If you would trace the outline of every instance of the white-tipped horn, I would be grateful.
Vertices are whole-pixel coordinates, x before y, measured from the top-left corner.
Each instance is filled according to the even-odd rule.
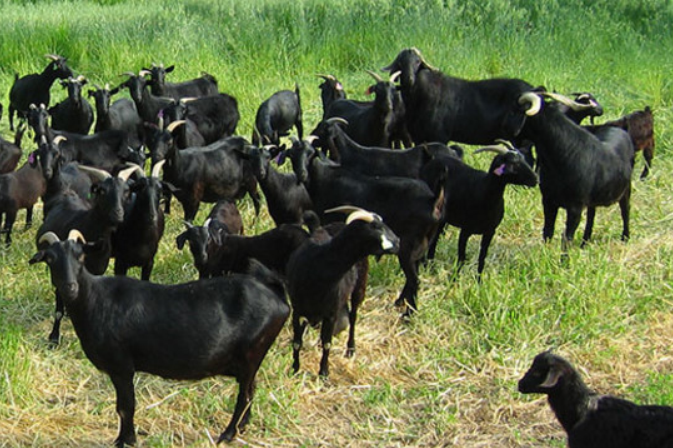
[[[118,76],[127,76],[134,77],[137,75],[133,72],[129,71],[125,72],[124,72]]]
[[[399,70],[398,70],[391,75],[389,81],[391,83],[395,83],[400,76],[402,72]]]
[[[198,99],[197,97],[185,97],[187,98],[182,98],[179,100],[181,104],[185,105],[186,104],[190,102],[194,101]]]
[[[356,206],[347,205],[336,207],[331,209],[325,210],[325,213],[332,213],[336,212],[347,213],[349,214],[346,220],[346,224],[350,224],[352,222],[356,220],[362,220],[367,222],[371,222],[375,220],[382,220],[380,216],[376,214]]]
[[[179,126],[184,124],[187,122],[184,120],[177,120],[173,122],[172,122],[166,127],[166,131],[170,132],[171,133]]]
[[[151,75],[151,72],[148,70],[141,70],[138,75],[139,77],[143,77],[146,76]]]
[[[60,57],[58,55],[52,54],[45,54],[45,57],[51,60],[55,61],[59,59]]]
[[[162,169],[164,164],[166,163],[166,160],[162,160],[158,162],[157,162],[152,169],[151,176],[157,178],[159,178]]]
[[[379,75],[374,72],[370,70],[365,70],[368,74],[374,78],[377,82],[383,82],[383,80]]]
[[[125,181],[128,181],[129,177],[135,172],[141,173],[139,174],[144,177],[144,173],[141,167],[135,164],[131,164],[131,166],[130,167],[125,169],[118,172],[117,177]]]
[[[575,111],[578,111],[588,109],[594,107],[593,105],[580,103],[560,94],[549,92],[542,92],[541,94],[569,107]]]
[[[100,181],[104,180],[110,177],[112,177],[111,174],[106,171],[88,166],[84,165],[78,165],[79,170],[84,172],[89,175],[94,177]]]
[[[325,120],[328,123],[339,123],[344,125],[348,125],[349,124],[348,121],[341,117],[332,117]]]
[[[50,231],[45,233],[40,237],[38,241],[38,245],[39,245],[44,242],[46,242],[51,245],[52,244],[60,241],[59,237],[53,232]]]
[[[515,151],[517,150],[511,142],[507,140],[501,139],[496,139],[495,142],[505,146],[506,147],[510,150]]]
[[[83,75],[79,75],[76,79],[76,81],[81,83],[85,81],[86,81],[86,79]]]
[[[537,115],[540,111],[542,107],[542,98],[537,94],[533,92],[524,92],[519,98],[518,103],[521,105],[530,104],[524,113],[528,116],[533,116]]]
[[[317,74],[315,76],[319,77],[327,81],[331,81],[335,82],[337,81],[335,77],[333,75]]]
[[[203,224],[203,227],[208,228],[211,222],[212,222],[212,218],[208,218]]]
[[[62,141],[67,141],[67,139],[65,136],[59,135],[54,138],[52,143],[53,143],[54,146],[58,146]]]
[[[310,135],[305,138],[305,140],[306,142],[312,145],[314,141],[316,141],[319,137],[314,135]]]
[[[505,147],[500,145],[492,145],[484,147],[483,147],[473,152],[476,154],[484,152],[495,152],[499,154],[506,154],[510,151]]]
[[[83,235],[80,231],[76,229],[72,229],[69,233],[67,239],[73,241],[77,242],[86,243],[86,240]]]

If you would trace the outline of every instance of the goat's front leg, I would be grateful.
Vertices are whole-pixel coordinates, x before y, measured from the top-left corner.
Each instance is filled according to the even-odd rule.
[[[319,376],[325,379],[329,376],[329,358],[336,317],[338,313],[335,312],[334,315],[323,320],[321,327],[321,339],[323,352],[320,363]]]
[[[120,419],[120,429],[119,434],[115,442],[116,448],[122,448],[134,445],[136,441],[134,426],[135,399],[133,381],[133,372],[128,373],[111,373],[110,376],[116,391],[117,400],[116,409]]]
[[[543,199],[543,209],[544,219],[543,236],[543,240],[546,242],[551,240],[554,234],[555,224],[557,217],[559,206]]]
[[[296,312],[293,315],[292,322],[294,335],[293,338],[293,373],[297,373],[299,369],[300,365],[300,351],[302,346],[303,336],[307,323],[307,321],[298,316]]]

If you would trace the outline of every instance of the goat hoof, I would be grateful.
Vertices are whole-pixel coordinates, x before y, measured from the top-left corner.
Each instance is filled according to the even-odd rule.
[[[394,306],[397,307],[401,307],[405,305],[405,301],[404,299],[400,297],[394,302]]]
[[[354,357],[355,352],[355,348],[347,348],[345,357],[350,358]]]
[[[216,443],[219,444],[222,442],[228,442],[226,443],[232,442],[234,438],[236,435],[236,431],[232,429],[228,429],[220,435]]]

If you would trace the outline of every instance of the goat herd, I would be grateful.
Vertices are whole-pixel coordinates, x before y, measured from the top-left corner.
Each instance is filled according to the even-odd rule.
[[[17,210],[26,208],[28,224],[38,197],[43,201],[44,219],[36,235],[37,252],[29,263],[46,262],[56,291],[56,318],[49,339],[56,344],[60,337],[60,321],[67,310],[87,358],[113,380],[121,423],[116,447],[135,444],[133,375],[138,370],[173,379],[197,379],[215,375],[233,376],[240,386],[233,416],[218,441],[231,441],[248,422],[256,372],[292,310],[293,371],[299,370],[303,334],[307,325],[319,326],[323,352],[318,374],[327,378],[332,336],[348,327],[347,356],[355,352],[355,320],[367,286],[368,255],[396,254],[406,280],[397,301],[408,319],[417,308],[419,262],[434,255],[438,237],[447,224],[459,227],[458,270],[464,262],[468,237],[482,234],[477,273],[482,273],[489,246],[504,213],[505,185],[541,186],[544,215],[543,239],[552,239],[558,208],[567,209],[564,248],[572,240],[584,208],[589,212],[582,242],[590,240],[596,207],[619,203],[623,222],[622,239],[629,238],[629,203],[635,151],[644,150],[647,177],[654,149],[652,112],[647,108],[605,125],[579,126],[583,118],[602,115],[602,107],[590,93],[579,93],[572,99],[516,79],[466,80],[450,77],[428,64],[416,48],[404,49],[385,70],[391,73],[387,80],[372,71],[371,102],[347,100],[342,84],[332,75],[320,75],[324,116],[319,125],[304,139],[299,87],[275,93],[258,107],[252,142],[234,134],[240,117],[236,99],[219,91],[216,79],[209,75],[181,83],[165,82],[173,67],[158,65],[125,74],[126,80],[115,88],[96,86],[87,93],[95,100],[96,120],[93,135],[94,110],[84,97],[85,76],[74,76],[65,58],[53,54],[44,72],[16,78],[9,95],[9,124],[13,131],[15,113],[20,119],[14,144],[0,139],[0,213],[5,214],[5,244],[9,244]],[[518,386],[522,393],[546,393],[572,447],[673,447],[673,409],[640,405],[591,393],[568,362],[547,351],[539,355]],[[177,237],[178,249],[189,245],[200,280],[168,286],[149,282],[158,245],[164,230],[164,209],[168,213],[172,195],[182,204],[186,230]],[[243,222],[234,201],[248,194],[260,213],[259,184],[276,228],[255,236],[243,236]],[[463,149],[449,141],[485,146],[478,151],[495,153],[488,171],[475,170],[462,161]],[[37,148],[16,172],[26,123],[33,129]],[[68,92],[68,98],[49,108],[51,86],[58,78]],[[203,225],[193,224],[201,202],[216,203]],[[142,281],[124,276],[131,266],[141,266]],[[292,171],[281,172],[270,164],[291,160]],[[127,88],[130,97],[111,102],[112,96]],[[112,257],[115,276],[103,276]],[[150,175],[145,175],[145,157],[151,158]],[[295,128],[290,145],[280,142]]]

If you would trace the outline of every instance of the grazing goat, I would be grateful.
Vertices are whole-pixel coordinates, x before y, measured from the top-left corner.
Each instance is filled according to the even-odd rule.
[[[321,326],[320,332],[323,351],[320,363],[319,375],[325,378],[329,376],[329,356],[332,338],[339,318],[347,308],[347,302],[355,287],[357,279],[356,263],[370,255],[396,254],[400,247],[400,240],[378,215],[351,206],[345,209],[351,211],[346,220],[347,225],[332,238],[325,232],[316,233],[293,253],[288,262],[287,271],[288,293],[292,302],[293,350],[293,372],[298,372],[300,365],[299,355],[306,325]],[[355,317],[350,322],[350,331],[347,345],[349,357],[353,355],[355,348],[354,335]],[[360,304],[351,304],[355,308]]]
[[[321,153],[316,152],[308,142],[302,141],[293,145],[288,154],[292,161],[293,169],[299,180],[305,184],[318,216],[324,221],[324,210],[344,205],[351,205],[367,209],[382,216],[384,221],[400,239],[399,261],[406,278],[405,284],[395,304],[407,306],[404,317],[416,310],[416,298],[419,286],[418,269],[418,262],[424,254],[430,239],[435,233],[440,220],[444,199],[444,179],[445,173],[437,172],[435,179],[424,181],[402,177],[371,177],[350,171],[320,159]]]
[[[301,223],[304,211],[312,209],[312,203],[304,185],[297,180],[297,176],[293,173],[282,173],[273,168],[269,161],[279,155],[280,151],[277,146],[260,147],[252,146],[245,152],[252,166],[252,170],[265,196],[269,212],[276,226],[286,223]]]
[[[280,138],[289,135],[289,130],[294,126],[297,130],[300,140],[303,136],[302,111],[301,107],[299,86],[295,83],[295,91],[285,90],[279,91],[275,93],[261,104],[257,111],[255,122],[255,132],[253,132],[252,140],[253,144],[258,146],[268,144],[280,145]]]
[[[486,172],[472,168],[456,158],[443,156],[437,158],[437,163],[448,169],[444,186],[445,196],[443,215],[438,231],[429,244],[427,259],[433,259],[438,240],[447,224],[460,228],[458,247],[458,262],[456,274],[461,270],[466,258],[466,246],[471,235],[482,235],[478,263],[478,274],[480,279],[484,268],[486,255],[497,228],[503,219],[505,207],[504,194],[507,185],[523,185],[531,187],[537,185],[538,179],[536,174],[517,150],[507,144],[508,148],[500,146],[489,146],[478,150],[478,152],[493,151],[497,153]]]
[[[256,374],[266,354],[286,321],[290,311],[285,299],[283,284],[261,265],[255,264],[248,275],[239,275],[166,286],[124,277],[108,277],[92,275],[81,260],[96,248],[75,240],[81,236],[70,235],[68,241],[60,241],[55,234],[46,234],[40,241],[47,246],[31,258],[30,263],[46,262],[50,270],[52,283],[63,298],[85,355],[100,370],[108,374],[116,390],[116,409],[120,419],[120,430],[114,445],[118,448],[136,444],[134,416],[135,411],[134,376],[138,370],[171,379],[195,380],[218,375],[233,376],[239,384],[238,396],[230,423],[218,438],[218,442],[233,440],[249,421]]]
[[[371,71],[367,71],[377,82],[366,90],[366,95],[375,94],[375,99],[371,104],[344,99],[334,101],[325,114],[325,118],[340,117],[349,123],[345,130],[347,135],[354,141],[364,146],[390,147],[391,143],[394,121],[394,99],[396,92],[395,82],[401,73],[397,72],[392,74],[389,81],[385,81],[379,76]]]
[[[199,273],[200,278],[209,278],[215,276],[222,275],[223,271],[218,268],[218,259],[217,254],[226,235],[242,235],[244,231],[241,215],[234,202],[227,200],[220,200],[215,205],[202,226],[197,226],[185,221],[187,229],[176,237],[176,245],[181,251],[187,242],[194,260],[194,264]]]
[[[88,90],[88,96],[94,98],[96,110],[96,122],[94,128],[95,133],[113,129],[125,131],[129,138],[129,145],[136,150],[140,148],[143,142],[143,132],[142,121],[138,113],[135,103],[131,100],[127,98],[120,98],[111,103],[111,97],[119,91],[119,87],[111,90],[107,83],[104,88],[94,85],[95,90]]]
[[[42,104],[49,105],[50,97],[50,88],[56,79],[66,79],[73,76],[72,70],[68,67],[66,58],[57,55],[49,54],[44,56],[51,61],[41,73],[30,74],[20,78],[17,73],[9,94],[10,101],[9,110],[9,116],[10,130],[14,130],[13,118],[16,111],[18,118],[25,118],[31,104]]]
[[[628,134],[621,129],[610,127],[602,128],[593,134],[573,122],[555,106],[543,103],[542,95],[577,109],[589,107],[558,94],[543,92],[542,94],[528,93],[521,95],[520,104],[526,108],[527,120],[521,136],[534,142],[538,155],[544,219],[543,237],[546,241],[552,238],[559,207],[567,210],[566,228],[563,238],[563,252],[572,241],[584,208],[588,208],[586,225],[583,238],[583,244],[590,240],[597,206],[607,206],[619,201],[623,223],[622,240],[629,239],[629,226],[631,179],[634,157],[633,145]]]
[[[221,93],[216,95],[196,98],[183,98],[170,105],[163,110],[164,123],[168,124],[174,121],[183,120],[193,123],[193,127],[203,139],[205,144],[210,144],[220,139],[234,134],[240,118],[236,99],[229,95]],[[184,141],[184,147],[195,146]]]
[[[173,185],[177,190],[173,193],[183,206],[185,221],[192,221],[198,211],[200,202],[215,202],[221,199],[241,199],[247,192],[252,198],[256,214],[259,215],[260,199],[257,189],[257,182],[250,168],[248,161],[244,159],[245,147],[250,144],[242,137],[233,136],[220,140],[203,148],[189,148],[179,151],[172,137],[164,143],[168,146],[163,170],[164,174],[163,180]],[[169,124],[169,132],[173,131],[177,126],[184,124],[184,120]]]
[[[65,88],[67,88],[68,94],[67,98],[54,106],[48,109],[48,111],[52,118],[51,123],[51,127],[55,130],[63,131],[85,135],[88,134],[94,119],[93,109],[89,103],[82,96],[82,87],[87,84],[86,78],[80,75],[76,78],[69,77],[67,80],[61,81],[61,85]]]
[[[646,106],[644,110],[639,110],[624,116],[616,120],[609,121],[597,126],[590,126],[589,128],[592,132],[596,132],[604,126],[611,126],[620,128],[628,132],[634,147],[634,152],[643,151],[643,156],[645,161],[645,165],[640,177],[642,179],[646,178],[649,174],[654,153],[655,148],[654,131],[654,121],[652,112],[649,106]]]
[[[89,167],[79,166],[79,170],[85,170],[100,180],[92,185],[91,190],[92,200],[90,205],[82,200],[72,192],[67,191],[53,200],[49,211],[37,232],[36,241],[38,249],[42,248],[40,243],[42,235],[48,232],[53,232],[61,238],[66,238],[71,229],[78,229],[91,241],[97,243],[97,250],[87,255],[85,262],[87,269],[94,274],[103,274],[107,268],[111,254],[111,235],[124,220],[124,213],[128,203],[130,189],[126,179],[136,168],[130,168],[119,173],[117,177],[110,176],[107,172]],[[57,289],[56,294],[56,308],[54,324],[48,339],[54,344],[58,344],[60,337],[60,325],[64,311],[62,298]]]
[[[143,74],[151,76],[148,84],[151,88],[152,95],[168,97],[178,100],[182,98],[208,96],[218,94],[218,84],[216,78],[204,72],[201,77],[178,83],[167,83],[165,80],[165,74],[174,71],[174,65],[165,68],[162,64],[157,65],[153,63],[151,68],[143,68]]]
[[[601,395],[589,389],[585,384],[579,374],[567,360],[548,351],[537,354],[530,368],[518,384],[518,391],[525,394],[535,393],[546,394],[552,410],[568,435],[568,448],[673,448],[673,408],[668,406],[652,405],[639,405],[627,400],[608,395]]]
[[[0,225],[2,222],[2,215],[5,218],[4,227],[1,233],[5,233],[5,243],[8,247],[11,243],[11,234],[16,218],[18,210],[22,209],[26,209],[26,227],[32,226],[33,207],[42,194],[43,195],[46,189],[46,182],[43,176],[39,165],[29,161],[16,171],[0,175]]]
[[[149,280],[154,266],[154,258],[164,231],[164,214],[160,207],[160,200],[162,196],[162,181],[158,178],[160,166],[156,167],[150,177],[145,177],[142,169],[136,165],[136,173],[140,173],[140,177],[130,184],[131,199],[130,205],[124,214],[124,220],[111,235],[112,255],[115,259],[114,271],[115,275],[126,275],[129,268],[133,266],[141,266],[141,280]]]
[[[21,142],[24,134],[27,127],[25,123],[19,125],[15,134],[15,138],[13,143],[5,140],[0,136],[0,174],[3,174],[11,172],[15,170],[22,155]]]
[[[492,144],[497,138],[511,140],[518,135],[526,120],[526,116],[517,102],[522,93],[533,91],[533,86],[526,82],[518,79],[493,79],[473,81],[448,76],[426,63],[418,49],[410,48],[401,51],[393,62],[383,69],[393,73],[401,70],[401,92],[406,110],[406,124],[414,143],[455,141],[470,144]]]

